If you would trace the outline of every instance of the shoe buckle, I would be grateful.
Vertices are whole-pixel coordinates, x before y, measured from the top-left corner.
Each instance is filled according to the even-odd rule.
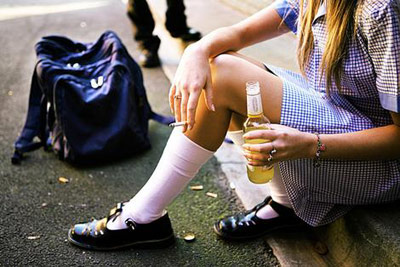
[[[116,210],[118,212],[122,211],[123,203],[117,203]]]
[[[129,218],[125,220],[125,224],[133,230],[135,230],[137,225],[136,226],[136,222],[135,222],[130,218]]]
[[[124,204],[122,203],[118,203],[117,206],[110,211],[110,215],[108,217],[110,220],[111,218],[113,222],[115,221],[117,217],[121,214]]]

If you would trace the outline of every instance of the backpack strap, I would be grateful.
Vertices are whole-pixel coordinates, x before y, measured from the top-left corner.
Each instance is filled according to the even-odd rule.
[[[37,66],[36,64],[32,78],[29,101],[29,104],[27,116],[25,124],[21,133],[14,145],[15,147],[15,151],[13,156],[11,160],[13,164],[20,164],[23,157],[23,153],[35,150],[41,147],[46,145],[48,134],[46,130],[46,115],[47,103],[45,94],[42,91],[38,79],[36,70]],[[33,140],[38,135],[40,142],[34,142]]]
[[[176,120],[175,119],[173,116],[165,116],[160,114],[153,111],[151,111],[150,116],[150,118],[162,124],[167,125],[171,124],[172,123]]]

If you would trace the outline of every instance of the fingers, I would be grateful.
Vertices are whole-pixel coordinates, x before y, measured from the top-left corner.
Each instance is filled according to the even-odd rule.
[[[254,166],[263,166],[272,164],[272,160],[269,160],[270,157],[269,154],[257,153],[252,152],[254,153],[246,152],[248,153],[244,153],[244,157],[245,156],[247,160],[247,164]]]
[[[181,100],[181,95],[177,94],[173,96],[174,108],[175,121],[178,122],[182,121],[181,120],[181,104],[182,98]]]
[[[180,103],[180,118],[183,122],[187,122],[187,107],[188,103],[189,95],[186,91],[184,91],[181,96],[182,97]],[[183,127],[183,131],[184,133],[187,129],[188,125],[186,123]]]
[[[277,151],[274,146],[275,145],[270,145],[271,149],[266,152],[256,152],[248,150],[244,150],[244,156],[245,156],[247,160],[249,165],[258,166],[268,166],[280,160],[280,156],[276,157]]]
[[[279,161],[279,156],[277,159],[276,157],[277,151],[273,143],[271,142],[267,142],[269,143],[257,144],[247,144],[243,145],[244,151],[244,156],[245,156],[247,160],[249,165],[258,166],[271,165],[273,160],[274,162]]]
[[[275,148],[274,147],[272,143],[273,142],[266,142],[268,143],[254,144],[243,144],[242,146],[245,151],[262,153],[268,153]]]
[[[277,134],[276,130],[269,130],[264,129],[260,130],[256,130],[248,132],[242,136],[244,137],[242,138],[249,139],[260,139],[271,140],[275,140],[277,136]]]
[[[174,112],[174,97],[176,90],[176,88],[174,84],[172,84],[171,88],[170,86],[169,95],[169,102],[170,108],[172,115]]]
[[[198,101],[200,94],[201,93],[192,93],[191,95],[190,93],[189,99],[187,105],[187,118],[188,126],[189,130],[193,128],[195,122],[195,118]]]
[[[200,95],[203,88],[203,83],[194,82],[192,83],[175,83],[171,86],[169,94],[169,101],[171,112],[174,113],[176,122],[181,121],[187,122],[187,125],[184,126],[183,131],[184,133],[188,129],[194,128],[196,111]],[[215,107],[213,103],[213,97],[211,83],[210,78],[207,78],[207,80],[205,83],[205,99],[206,105],[209,110],[215,111]]]
[[[205,102],[208,109],[212,111],[215,111],[215,107],[213,103],[213,93],[212,89],[211,82],[209,79],[206,84],[205,91]]]
[[[308,153],[304,153],[305,146],[302,146],[302,142],[304,135],[299,130],[282,125],[272,124],[271,126],[272,130],[257,130],[246,133],[244,136],[246,143],[242,146],[244,150],[246,158],[248,159],[251,165],[262,165],[266,162],[269,164],[281,161],[307,157]],[[260,139],[265,141],[265,143],[260,143],[255,139]],[[261,164],[258,162],[264,162]]]
[[[174,113],[176,122],[182,121],[185,122],[189,122],[183,126],[183,132],[187,131],[187,128],[191,129],[193,127],[195,120],[195,111],[198,103],[199,93],[193,93],[189,94],[187,90],[182,90],[178,91],[175,86],[172,86],[170,91],[169,98],[171,110]]]
[[[267,161],[268,157],[268,154],[267,154],[252,152],[248,151],[250,152],[244,152],[244,156],[248,159],[246,160],[264,161]]]

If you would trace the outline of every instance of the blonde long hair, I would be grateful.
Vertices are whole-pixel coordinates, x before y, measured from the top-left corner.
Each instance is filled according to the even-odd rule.
[[[328,93],[332,86],[333,80],[340,91],[343,69],[343,65],[344,59],[347,54],[348,47],[355,33],[356,11],[358,0],[325,0],[327,5],[326,19],[327,31],[327,36],[325,48],[320,66],[321,76],[325,73],[326,81],[326,86]],[[297,51],[297,55],[300,68],[304,75],[306,66],[310,59],[310,55],[313,48],[314,38],[311,30],[312,22],[323,0],[307,0],[307,6],[304,5],[305,0],[300,0],[299,25],[300,25],[299,38],[299,43]]]

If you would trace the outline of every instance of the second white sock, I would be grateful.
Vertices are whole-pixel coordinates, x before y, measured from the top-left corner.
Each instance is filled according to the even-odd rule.
[[[165,209],[187,185],[191,179],[195,176],[203,164],[207,162],[214,152],[205,149],[192,141],[182,133],[180,129],[175,129],[171,134],[158,165],[149,179],[142,189],[125,205],[122,213],[114,222],[110,221],[107,225],[110,230],[126,228],[125,221],[127,218],[131,218],[136,222],[140,224],[148,223],[160,218],[163,214]]]
[[[279,166],[280,165],[276,164],[274,166],[274,176],[273,178],[268,184],[270,191],[272,199],[279,204],[289,208],[292,208],[284,184],[283,184]],[[275,210],[274,211],[270,205],[267,205],[258,210],[256,216],[262,219],[269,219],[274,218],[279,216],[279,215]]]

